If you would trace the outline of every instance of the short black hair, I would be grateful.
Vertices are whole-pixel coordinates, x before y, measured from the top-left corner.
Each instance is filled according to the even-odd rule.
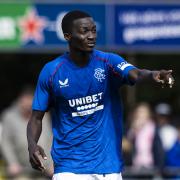
[[[87,13],[79,10],[75,10],[73,11],[68,12],[68,13],[63,17],[61,25],[63,33],[69,33],[71,32],[72,24],[74,20],[88,17],[93,17],[91,16]]]

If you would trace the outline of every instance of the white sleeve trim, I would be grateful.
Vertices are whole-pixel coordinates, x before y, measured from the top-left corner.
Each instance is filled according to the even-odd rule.
[[[119,67],[122,71],[126,68],[130,66],[132,66],[132,64],[127,63],[122,65],[120,64],[118,65],[118,69]]]

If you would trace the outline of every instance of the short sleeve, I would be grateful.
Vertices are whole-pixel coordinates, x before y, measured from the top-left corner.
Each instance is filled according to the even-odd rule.
[[[121,56],[111,53],[109,55],[108,61],[109,59],[109,66],[112,73],[113,74],[114,74],[118,76],[119,76],[119,81],[120,79],[121,83],[126,84],[133,85],[135,82],[130,81],[129,76],[129,71],[135,69],[136,69],[136,67],[124,60]]]
[[[50,102],[50,74],[48,68],[48,67],[46,64],[40,73],[37,84],[34,96],[32,107],[33,110],[46,111],[48,110]]]

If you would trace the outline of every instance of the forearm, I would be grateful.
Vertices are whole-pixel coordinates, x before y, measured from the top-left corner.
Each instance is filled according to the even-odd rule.
[[[42,119],[44,114],[36,112],[33,112],[31,117],[28,123],[27,128],[27,133],[28,147],[31,146],[32,146],[36,145],[38,141],[42,131]]]
[[[129,78],[134,82],[140,82],[153,80],[153,75],[152,75],[154,71],[149,70],[145,69],[134,69],[136,70],[132,70],[129,74]]]
[[[27,134],[28,146],[34,146],[32,145],[37,144],[38,141],[42,130],[42,123],[38,122],[35,122],[30,120],[27,127]]]
[[[138,73],[138,77],[137,81],[151,80],[153,80],[153,76],[152,75],[153,71],[145,69],[139,69]]]

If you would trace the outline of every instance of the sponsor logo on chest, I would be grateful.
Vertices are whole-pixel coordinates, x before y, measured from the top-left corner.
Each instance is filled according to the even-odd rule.
[[[75,107],[77,111],[78,112],[72,112],[72,117],[80,116],[84,116],[87,115],[92,114],[96,111],[104,109],[104,105],[99,105],[99,102],[102,98],[103,93],[102,92],[100,93],[89,96],[79,98],[68,100],[69,106],[74,108]]]

